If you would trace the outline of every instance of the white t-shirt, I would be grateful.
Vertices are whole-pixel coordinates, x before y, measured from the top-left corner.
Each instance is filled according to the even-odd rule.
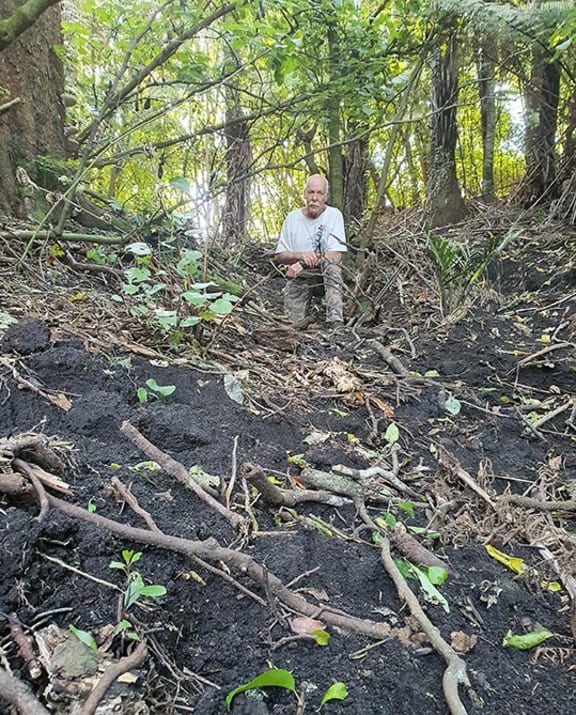
[[[330,252],[347,252],[343,215],[338,208],[326,206],[325,210],[317,217],[313,219],[306,217],[300,208],[289,213],[284,221],[276,248],[276,253],[286,252],[313,252],[319,254]]]

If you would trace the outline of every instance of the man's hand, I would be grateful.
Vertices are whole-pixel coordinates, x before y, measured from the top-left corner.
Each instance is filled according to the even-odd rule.
[[[304,269],[304,268],[301,262],[297,262],[288,266],[286,273],[286,278],[292,279],[298,276]]]
[[[310,268],[318,266],[322,261],[322,257],[312,252],[307,253],[302,253],[299,260],[304,263],[306,267]]]

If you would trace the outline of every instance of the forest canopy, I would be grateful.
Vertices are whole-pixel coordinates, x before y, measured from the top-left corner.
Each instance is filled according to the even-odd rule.
[[[58,191],[72,207],[81,191],[109,211],[147,217],[185,217],[199,232],[228,244],[274,236],[285,212],[298,204],[306,174],[323,173],[330,179],[332,204],[342,208],[354,233],[364,226],[369,241],[374,216],[381,210],[423,207],[428,225],[445,225],[463,218],[466,199],[510,199],[562,209],[572,221],[568,197],[573,179],[575,110],[573,38],[576,12],[569,2],[514,3],[438,0],[431,2],[327,0],[239,1],[201,4],[184,0],[121,2],[117,0],[29,0],[23,4],[11,0],[13,13],[2,20],[0,36],[6,40],[0,63],[8,63],[27,45],[37,52],[42,40],[63,67],[62,79],[55,73],[47,78],[52,85],[62,82],[58,112],[62,150],[11,157],[13,172],[20,166],[47,191]],[[3,79],[3,104],[0,122],[14,131],[28,98]],[[39,38],[40,23],[51,12],[58,20],[58,33]],[[13,210],[18,202],[4,186],[3,210]]]

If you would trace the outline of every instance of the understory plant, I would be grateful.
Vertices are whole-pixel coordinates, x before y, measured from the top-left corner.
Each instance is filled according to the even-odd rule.
[[[256,689],[268,687],[275,687],[284,689],[291,692],[300,700],[296,690],[296,684],[293,676],[291,672],[284,669],[276,668],[272,668],[263,672],[252,680],[237,687],[228,693],[226,700],[227,713],[231,708],[232,702],[237,695],[243,692]],[[329,687],[324,694],[318,709],[322,709],[323,705],[331,700],[345,700],[348,696],[348,691],[346,685],[341,682],[336,682]],[[304,710],[299,707],[298,712],[303,712]]]
[[[177,346],[193,327],[202,323],[216,320],[230,313],[235,303],[239,300],[238,296],[220,289],[214,281],[200,281],[202,253],[198,250],[186,249],[181,252],[178,260],[168,268],[154,260],[152,248],[146,243],[134,243],[127,248],[134,255],[134,265],[124,270],[125,281],[122,286],[122,296],[116,296],[117,300],[127,302],[131,315],[145,317],[153,327],[160,329],[163,334],[168,336],[172,345]]]
[[[446,316],[453,312],[462,302],[472,287],[477,284],[492,261],[519,235],[519,231],[510,230],[502,239],[494,235],[488,236],[481,246],[461,241],[457,241],[425,231],[426,247],[439,288],[442,315]]]
[[[143,553],[130,550],[122,550],[122,561],[113,561],[109,564],[109,568],[122,571],[125,578],[125,587],[122,595],[118,623],[115,630],[115,634],[121,634],[132,640],[139,640],[139,636],[134,629],[132,622],[126,616],[129,610],[144,597],[151,598],[157,598],[166,594],[166,588],[158,584],[145,585],[141,575],[134,567],[141,559]]]

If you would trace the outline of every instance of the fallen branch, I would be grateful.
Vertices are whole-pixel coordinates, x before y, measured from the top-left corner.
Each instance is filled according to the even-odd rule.
[[[0,696],[7,702],[15,707],[20,715],[50,715],[49,711],[41,704],[33,694],[27,685],[0,667]]]
[[[132,669],[139,667],[146,657],[147,653],[146,641],[142,641],[132,653],[116,662],[105,670],[100,680],[90,693],[81,710],[79,715],[93,715],[106,692],[118,677]]]
[[[395,494],[383,484],[377,485],[377,491],[375,485],[370,485],[347,476],[333,472],[326,472],[309,467],[305,467],[300,474],[301,481],[308,486],[321,489],[327,489],[334,493],[339,494],[354,499],[358,498],[363,499],[368,498],[374,501],[380,501],[387,502],[394,498]]]
[[[557,350],[567,348],[573,348],[575,343],[567,342],[563,342],[561,343],[549,345],[533,354],[526,357],[517,362],[517,367],[524,367],[528,365],[536,359]]]
[[[409,377],[411,372],[404,366],[400,360],[392,354],[390,350],[376,340],[371,340],[368,344],[389,366],[395,373],[403,377]]]
[[[159,449],[148,440],[128,421],[123,421],[121,431],[143,452],[152,460],[156,461],[162,468],[195,493],[200,499],[217,512],[226,518],[235,529],[241,528],[244,524],[244,518],[238,514],[228,509],[209,493],[195,480],[189,474],[184,466]]]
[[[304,502],[317,502],[339,507],[350,501],[329,491],[308,490],[304,489],[298,491],[281,489],[272,483],[265,475],[261,467],[247,463],[242,466],[246,478],[258,491],[262,496],[263,500],[269,505],[278,507],[282,506],[291,507]]]
[[[13,106],[17,105],[21,102],[21,98],[20,97],[16,97],[1,105],[0,106],[0,113],[2,113],[6,111]]]
[[[241,552],[221,546],[213,537],[202,541],[195,541],[125,525],[71,504],[51,495],[47,495],[51,506],[74,518],[80,519],[97,527],[107,530],[123,539],[150,545],[183,554],[189,557],[195,556],[214,563],[222,562],[231,568],[250,577],[254,581],[263,587],[266,583],[269,590],[288,607],[304,615],[318,618],[318,607],[284,586],[280,579],[268,571],[249,556]],[[392,637],[392,630],[387,623],[358,618],[329,608],[322,608],[322,617],[326,622],[347,630],[361,633],[369,637],[379,639]]]
[[[138,501],[132,492],[116,477],[112,477],[111,482],[112,487],[119,497],[127,503],[134,513],[141,517],[152,531],[160,531],[152,516],[139,505]]]
[[[467,715],[467,712],[460,698],[457,687],[461,683],[470,688],[470,684],[467,674],[465,662],[442,637],[438,629],[427,616],[396,565],[391,555],[389,540],[383,536],[381,547],[381,556],[385,568],[395,584],[399,596],[408,606],[411,613],[416,619],[437,653],[443,657],[447,665],[442,680],[443,690],[451,715]]]
[[[42,523],[47,515],[49,510],[49,504],[46,491],[31,466],[23,460],[16,458],[13,462],[13,466],[30,480],[37,495],[40,506],[40,511],[36,518],[38,522]]]
[[[29,674],[32,679],[36,680],[41,677],[43,671],[41,666],[33,651],[32,643],[32,639],[23,632],[22,626],[16,614],[12,613],[7,617],[11,635],[18,647],[18,654],[24,661]]]
[[[505,500],[522,507],[531,508],[543,511],[576,511],[576,500],[554,501],[541,500],[526,496],[514,494],[511,494],[506,496],[500,497],[500,500]]]

